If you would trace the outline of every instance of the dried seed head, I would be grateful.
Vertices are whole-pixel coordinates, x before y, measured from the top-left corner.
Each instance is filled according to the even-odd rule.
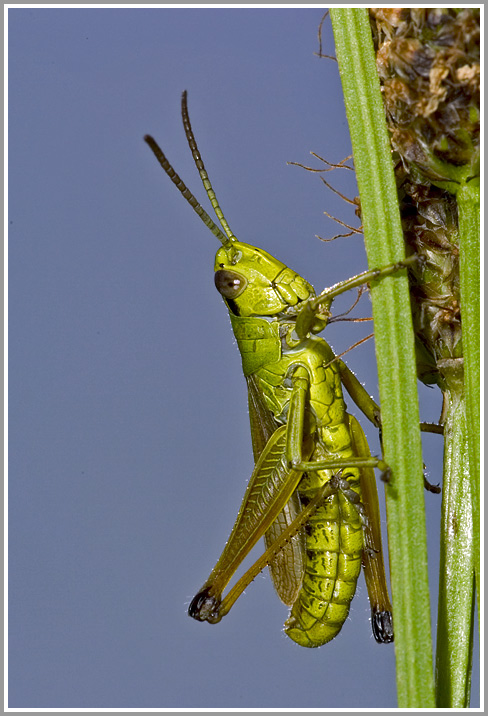
[[[480,9],[420,8],[371,9],[370,18],[377,55],[377,66],[383,93],[387,122],[391,137],[402,219],[408,253],[417,253],[425,257],[424,265],[410,271],[413,317],[416,334],[418,376],[425,382],[446,386],[442,367],[448,361],[462,356],[458,263],[459,259],[456,199],[447,190],[443,180],[456,181],[460,170],[467,176],[474,176],[479,172],[480,78]]]
[[[438,173],[438,161],[456,166],[476,163],[479,152],[479,95],[480,89],[479,30],[479,10],[471,9],[460,10],[436,8],[432,9],[371,10],[373,32],[377,48],[377,65],[384,95],[388,126],[392,134],[392,146],[407,162],[414,163],[430,178],[435,178]]]

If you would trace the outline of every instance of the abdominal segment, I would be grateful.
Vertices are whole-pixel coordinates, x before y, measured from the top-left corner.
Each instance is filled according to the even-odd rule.
[[[333,639],[338,634],[348,615],[350,603],[354,595],[361,566],[363,539],[362,521],[357,509],[343,493],[339,493],[325,500],[323,504],[310,518],[305,527],[305,553],[303,582],[285,625],[285,633],[295,642],[306,647],[318,647]],[[359,477],[356,470],[346,470],[343,475],[353,490],[359,494]],[[305,494],[301,493],[302,483],[299,487],[302,503],[307,503],[307,476],[304,481]],[[320,472],[310,475],[310,482],[314,483]]]

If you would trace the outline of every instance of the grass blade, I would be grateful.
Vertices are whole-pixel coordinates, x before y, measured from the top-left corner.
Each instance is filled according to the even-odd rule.
[[[393,478],[386,488],[397,671],[398,705],[402,708],[434,707],[433,673],[421,448],[413,334],[408,283],[405,275],[394,275],[371,287],[382,414],[385,459],[392,469]],[[370,268],[380,267],[404,258],[404,246],[390,148],[376,68],[367,9],[331,9],[331,15],[351,137],[360,196],[365,239]]]

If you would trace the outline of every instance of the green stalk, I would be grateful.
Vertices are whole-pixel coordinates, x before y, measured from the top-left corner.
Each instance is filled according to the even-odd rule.
[[[436,707],[441,708],[469,708],[473,635],[474,595],[474,569],[475,555],[473,513],[473,495],[471,482],[463,372],[453,360],[452,372],[445,365],[442,372],[449,383],[444,395],[448,400],[445,435],[443,494],[441,525],[441,540],[436,662]]]
[[[479,179],[469,181],[461,186],[456,195],[458,203],[460,243],[460,268],[461,302],[463,329],[463,346],[467,419],[468,427],[468,448],[470,467],[470,480],[473,505],[474,555],[475,561],[474,565],[479,599],[480,580],[479,578],[480,536],[480,363],[480,191]]]
[[[435,707],[434,694],[425,519],[414,343],[408,283],[405,275],[395,275],[372,286],[372,294],[385,458],[392,470],[392,478],[386,488],[391,579],[392,584],[397,672],[398,706],[402,708]],[[350,131],[360,197],[366,247],[370,269],[400,260],[404,257],[404,245],[388,135],[376,67],[367,9],[331,9],[331,15]]]
[[[443,495],[441,525],[439,594],[436,660],[436,707],[468,708],[470,701],[475,595],[475,587],[479,587],[480,551],[479,462],[480,432],[480,320],[479,295],[480,279],[479,200],[479,181],[469,179],[470,169],[446,168],[443,173],[457,178],[448,188],[456,195],[459,217],[461,308],[463,336],[463,361],[447,359],[439,362],[446,385],[444,395],[448,402],[446,408]]]

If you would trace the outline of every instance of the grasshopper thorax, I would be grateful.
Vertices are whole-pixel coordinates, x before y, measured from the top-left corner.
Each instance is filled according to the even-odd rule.
[[[241,317],[262,316],[274,316],[315,295],[313,287],[304,279],[281,262],[263,250],[245,243],[234,241],[218,250],[215,261],[215,285],[232,313]]]

